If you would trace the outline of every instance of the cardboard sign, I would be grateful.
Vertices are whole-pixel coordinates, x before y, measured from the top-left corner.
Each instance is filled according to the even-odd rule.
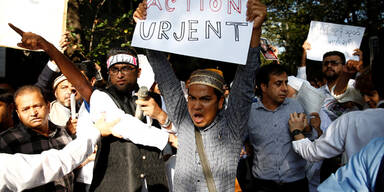
[[[329,51],[339,51],[345,54],[346,60],[359,60],[358,56],[353,56],[354,49],[359,49],[365,29],[364,27],[359,27],[353,26],[328,23],[323,22],[311,21],[309,33],[307,39],[311,46],[311,50],[307,50],[307,58],[312,60],[321,61],[324,54]]]
[[[2,0],[0,3],[0,46],[21,49],[17,45],[21,40],[20,36],[7,25],[11,23],[25,32],[32,32],[40,35],[53,44],[59,49],[59,43],[61,36],[65,30],[66,22],[67,0],[8,0]]]
[[[170,0],[147,0],[147,19],[136,24],[134,35],[132,41],[132,46],[163,51],[173,53],[233,63],[245,64],[249,48],[253,24],[254,23],[246,21],[246,4],[247,0],[186,0],[182,1]]]

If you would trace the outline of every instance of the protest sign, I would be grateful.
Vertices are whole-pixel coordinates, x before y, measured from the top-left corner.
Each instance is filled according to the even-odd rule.
[[[307,82],[303,83],[302,84],[302,85],[296,97],[296,98],[301,105],[303,106],[304,110],[305,113],[309,115],[309,114],[314,112],[319,113],[322,105],[325,98],[325,96],[322,92],[317,89],[313,87]]]
[[[241,64],[245,64],[247,58],[253,26],[253,22],[246,22],[246,0],[203,0],[195,1],[187,0],[183,1],[169,0],[148,0],[147,19],[137,23],[132,41],[132,46],[174,53],[184,55]]]
[[[67,0],[8,0],[2,0],[0,3],[0,46],[21,49],[17,45],[21,39],[19,35],[8,26],[9,22],[26,32],[33,32],[40,35],[53,44],[59,49],[59,43],[61,36],[65,30],[66,22]]]
[[[345,54],[346,60],[359,60],[358,56],[353,56],[354,49],[359,49],[365,29],[364,27],[359,27],[347,25],[343,25],[316,21],[311,21],[310,28],[307,40],[311,45],[311,49],[307,51],[307,58],[313,60],[322,61],[322,57],[326,52],[331,51],[339,51]]]

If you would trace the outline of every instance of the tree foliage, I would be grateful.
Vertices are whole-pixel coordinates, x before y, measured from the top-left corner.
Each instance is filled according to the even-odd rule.
[[[383,28],[384,14],[384,2],[381,0],[360,0],[356,1],[334,0],[288,0],[284,1],[268,0],[263,0],[268,8],[268,16],[263,28],[263,36],[271,40],[274,45],[279,47],[284,50],[279,55],[280,61],[287,66],[293,71],[300,61],[302,52],[301,46],[306,39],[311,20],[321,21],[342,24],[346,24],[359,26],[363,26],[367,28],[365,36],[371,36],[377,34],[379,30]],[[133,12],[142,0],[70,0],[70,9],[74,10],[68,17],[69,28],[75,38],[75,48],[80,48],[82,54],[87,58],[101,64],[105,63],[105,56],[111,47],[121,46],[122,47],[130,45],[131,40],[134,28],[134,23],[132,17]],[[77,25],[74,25],[74,20],[77,20]]]
[[[302,51],[301,46],[307,37],[310,23],[312,20],[342,24],[361,26],[366,27],[366,31],[365,36],[372,36],[377,34],[379,30],[384,27],[384,5],[383,1],[379,0],[347,1],[341,0],[289,0],[283,1],[265,0],[264,2],[268,8],[268,16],[263,29],[263,36],[267,37],[276,45],[283,48],[284,50],[279,56],[281,63],[288,65],[292,72],[299,63],[300,63]]]
[[[72,5],[73,13],[79,17],[68,16],[69,20],[77,17],[77,21],[69,21],[68,23],[77,23],[77,25],[71,26],[71,24],[68,28],[73,38],[73,42],[74,48],[78,50],[82,56],[99,64],[104,64],[108,50],[113,47],[125,47],[130,45],[135,25],[132,18],[133,12],[139,3],[139,0],[132,0],[128,1],[120,0],[70,0],[70,4]]]

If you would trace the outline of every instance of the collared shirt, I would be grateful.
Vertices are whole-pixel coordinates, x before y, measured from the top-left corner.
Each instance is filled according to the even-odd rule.
[[[376,137],[384,137],[384,132],[383,128],[384,122],[384,109],[380,108],[375,109],[367,109],[363,111],[356,111],[347,113],[336,119],[320,137],[313,142],[309,141],[308,139],[304,139],[293,141],[293,146],[296,152],[309,161],[318,161],[326,158],[330,158],[340,154],[345,151],[347,160],[355,153],[361,150],[361,148],[368,144],[370,140]]]
[[[237,167],[240,156],[240,152],[242,145],[242,135],[246,126],[253,94],[255,71],[260,62],[259,57],[259,48],[250,48],[246,65],[239,65],[232,85],[227,108],[218,114],[213,122],[201,132],[204,146],[204,150],[213,176],[217,191],[234,191],[234,187]],[[194,129],[195,129],[193,122],[188,112],[187,103],[180,85],[180,83],[173,71],[170,64],[164,54],[156,51],[148,51],[147,57],[154,71],[156,80],[164,97],[169,117],[178,128],[178,149],[176,159],[176,163],[174,181],[174,191],[178,192],[191,191],[208,191],[206,182],[196,146]]]
[[[12,154],[16,153],[33,154],[37,154],[50,149],[61,149],[72,140],[64,128],[57,126],[50,122],[49,121],[49,126],[50,132],[48,137],[42,135],[36,132],[20,123],[15,128],[11,128],[6,131],[1,133],[0,138],[0,153],[8,153]],[[54,185],[57,190],[59,190],[63,187],[70,190],[73,186],[73,174],[70,174],[55,181]]]
[[[297,154],[294,151],[291,144],[291,137],[289,131],[289,126],[288,121],[292,112],[303,113],[304,111],[302,107],[295,99],[287,98],[279,107],[274,110],[269,110],[259,101],[252,104],[248,122],[249,139],[254,149],[254,158],[253,162],[252,173],[255,178],[267,180],[272,180],[279,183],[286,183],[296,181],[304,178],[306,161]]]
[[[322,192],[335,191],[375,191],[375,185],[378,172],[384,153],[384,138],[378,138],[374,139],[358,153],[352,156],[348,164],[338,169],[336,173],[333,174],[318,187],[318,191]]]
[[[61,150],[51,149],[40,154],[29,155],[23,154],[8,154],[0,153],[0,160],[1,164],[0,169],[0,191],[20,191],[47,183],[60,178],[69,173],[83,162],[94,150],[94,146],[100,137],[100,132],[96,129],[91,127],[86,130],[88,130],[88,134],[71,142]]]

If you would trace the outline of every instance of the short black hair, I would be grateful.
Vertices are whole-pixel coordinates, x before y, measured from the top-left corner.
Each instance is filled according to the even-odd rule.
[[[95,63],[89,60],[85,60],[87,61],[83,61],[79,63],[75,63],[75,64],[80,71],[84,71],[86,76],[87,77],[89,81],[93,78],[96,77],[97,69],[96,71]]]
[[[270,79],[270,75],[280,75],[286,73],[287,75],[287,71],[285,67],[279,64],[274,63],[270,63],[272,64],[264,65],[256,71],[256,87],[255,91],[257,96],[261,96],[262,95],[261,88],[261,84],[265,84],[268,85]]]
[[[13,103],[13,93],[10,91],[12,90],[0,88],[0,101],[5,102],[3,103],[9,104]]]
[[[17,97],[24,94],[26,92],[36,92],[40,93],[45,103],[48,104],[48,100],[47,99],[40,88],[38,86],[32,85],[25,85],[17,89],[15,93],[13,98],[15,103],[16,105],[16,102],[15,102]]]
[[[323,56],[323,61],[326,57],[333,56],[337,56],[341,58],[342,64],[343,66],[346,62],[346,59],[344,54],[342,52],[336,51],[329,51],[331,52],[326,52]]]

